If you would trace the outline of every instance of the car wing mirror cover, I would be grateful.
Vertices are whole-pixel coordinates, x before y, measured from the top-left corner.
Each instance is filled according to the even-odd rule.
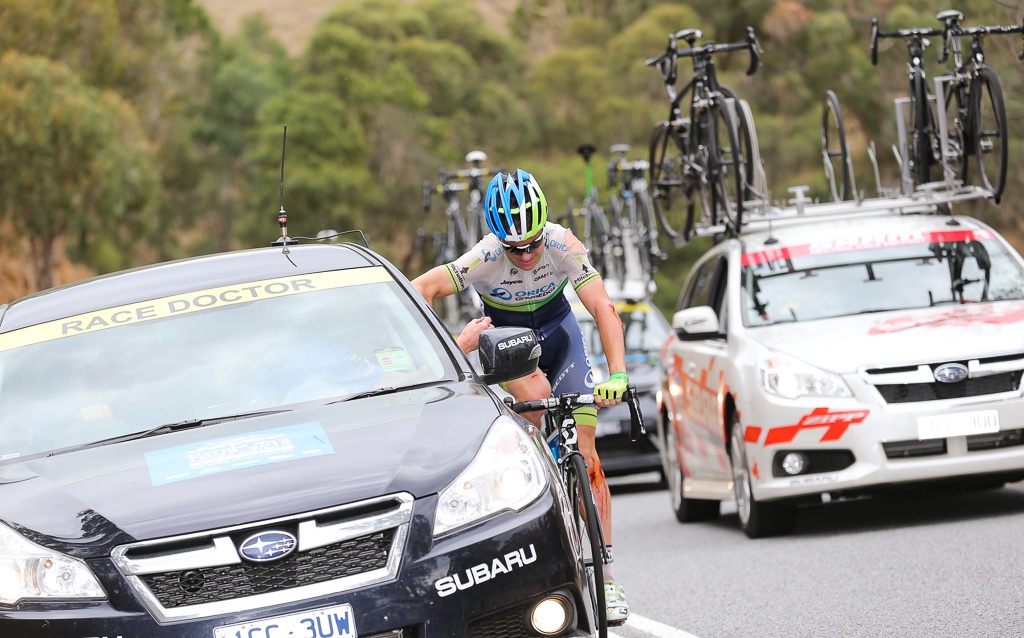
[[[719,339],[723,337],[717,315],[710,306],[698,306],[679,311],[673,315],[672,326],[674,331],[679,339],[685,341],[693,341],[711,339]]]
[[[508,327],[488,329],[480,333],[478,350],[483,374],[478,378],[487,385],[508,381],[530,375],[537,369],[541,352],[541,347],[534,331],[526,328]]]

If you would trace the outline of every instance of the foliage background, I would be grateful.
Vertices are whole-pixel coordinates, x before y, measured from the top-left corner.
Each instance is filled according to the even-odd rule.
[[[642,63],[663,51],[670,31],[697,27],[715,41],[740,41],[750,24],[764,47],[763,66],[753,77],[744,76],[747,60],[742,54],[718,60],[720,78],[750,102],[773,199],[783,200],[792,184],[809,184],[812,196],[826,197],[820,154],[821,102],[827,88],[839,96],[853,149],[858,189],[870,196],[877,187],[866,150],[870,140],[878,146],[882,186],[896,187],[897,167],[888,149],[896,139],[892,100],[906,91],[905,50],[898,40],[883,40],[877,68],[869,60],[870,19],[877,15],[884,28],[938,25],[934,14],[949,7],[964,11],[967,24],[1021,23],[1022,3],[1008,0],[937,2],[933,0],[692,0],[686,3],[639,0],[358,0],[318,3],[324,10],[299,38],[277,32],[274,12],[244,19],[226,35],[207,12],[229,5],[211,0],[0,0],[0,222],[3,226],[0,302],[85,275],[218,250],[265,245],[276,238],[282,131],[288,125],[285,201],[291,235],[314,235],[319,229],[364,229],[377,249],[413,276],[433,264],[429,252],[416,245],[417,230],[436,231],[444,225],[441,203],[424,213],[420,184],[436,178],[439,167],[462,168],[464,155],[475,148],[488,152],[493,166],[522,167],[539,176],[549,202],[561,212],[584,195],[583,165],[574,148],[586,141],[600,149],[593,161],[600,188],[609,145],[628,142],[637,158],[645,156],[650,129],[668,110],[660,74]],[[989,38],[988,61],[999,73],[1009,113],[1011,172],[1001,206],[978,205],[974,211],[1019,244],[1024,171],[1024,65],[1015,58],[1020,38]],[[656,302],[671,311],[683,276],[705,245],[699,241],[672,251],[659,272]],[[935,46],[926,53],[926,69],[938,72]]]

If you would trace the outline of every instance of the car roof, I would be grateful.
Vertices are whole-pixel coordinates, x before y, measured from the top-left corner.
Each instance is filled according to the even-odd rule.
[[[281,247],[274,247],[234,251],[167,262],[109,274],[42,291],[11,302],[0,317],[0,334],[35,324],[93,311],[197,290],[279,277],[374,266],[386,266],[397,276],[392,267],[376,253],[360,245],[349,243],[290,245],[286,254]]]
[[[851,240],[863,237],[902,236],[919,233],[953,232],[961,230],[991,229],[980,221],[970,217],[933,214],[899,214],[894,212],[855,217],[813,218],[801,223],[790,224],[769,229],[765,227],[742,233],[740,239],[744,252],[778,249],[791,246]]]

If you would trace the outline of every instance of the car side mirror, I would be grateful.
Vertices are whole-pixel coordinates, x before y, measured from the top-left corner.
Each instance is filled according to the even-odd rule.
[[[530,375],[537,369],[541,353],[541,347],[533,330],[525,328],[508,327],[506,328],[491,328],[480,333],[478,350],[483,374],[478,376],[479,380],[488,385],[507,381]]]
[[[673,329],[678,338],[683,341],[695,341],[722,338],[718,317],[712,308],[708,306],[697,306],[678,311],[673,315],[672,322]]]

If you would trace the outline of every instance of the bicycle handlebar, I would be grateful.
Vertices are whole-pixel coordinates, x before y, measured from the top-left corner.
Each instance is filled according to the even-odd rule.
[[[676,79],[675,64],[676,59],[680,57],[710,56],[715,54],[746,49],[750,51],[751,59],[746,75],[753,75],[760,66],[760,55],[764,53],[759,44],[753,26],[746,26],[747,39],[741,43],[716,44],[710,41],[700,46],[694,46],[684,49],[677,49],[677,39],[684,38],[691,43],[701,36],[701,31],[689,29],[669,34],[669,43],[664,54],[644,61],[646,66],[657,66],[662,68],[663,76],[666,83],[674,84]],[[667,61],[667,68],[663,67]]]
[[[567,393],[558,395],[537,400],[521,402],[510,402],[510,398],[505,400],[510,409],[517,413],[528,412],[542,410],[567,414],[577,407],[595,404],[595,394]],[[622,401],[628,405],[630,413],[630,439],[634,442],[639,440],[640,436],[646,433],[635,384],[627,384],[627,389]]]
[[[871,57],[873,65],[877,65],[877,40],[880,38],[893,38],[920,39],[926,36],[934,36],[943,35],[944,30],[940,28],[920,28],[898,29],[894,31],[883,31],[879,30],[877,18],[872,18],[871,47]]]

